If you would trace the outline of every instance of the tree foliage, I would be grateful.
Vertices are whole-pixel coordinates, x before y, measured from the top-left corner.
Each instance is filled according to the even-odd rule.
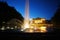
[[[54,25],[55,26],[59,26],[60,24],[60,5],[59,5],[57,10],[55,14],[51,19],[51,20]]]

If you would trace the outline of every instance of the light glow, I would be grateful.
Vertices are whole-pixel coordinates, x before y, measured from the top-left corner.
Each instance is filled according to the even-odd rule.
[[[23,27],[24,25],[23,29],[29,28],[29,0],[26,0],[25,12],[24,24]]]
[[[47,32],[46,27],[42,27],[44,26],[40,27],[42,33],[43,32]]]
[[[9,25],[7,28],[8,29],[10,29]]]
[[[5,30],[4,25],[1,29],[1,30]]]
[[[14,29],[12,26],[11,29]]]
[[[29,28],[29,24],[26,22],[24,25],[24,29]]]
[[[32,21],[32,18],[30,18],[30,21]]]

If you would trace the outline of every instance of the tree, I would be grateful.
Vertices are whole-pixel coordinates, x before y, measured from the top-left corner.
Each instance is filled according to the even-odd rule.
[[[60,27],[59,24],[60,26],[60,5],[59,5],[57,10],[55,14],[51,19],[51,22],[55,25],[53,26]]]

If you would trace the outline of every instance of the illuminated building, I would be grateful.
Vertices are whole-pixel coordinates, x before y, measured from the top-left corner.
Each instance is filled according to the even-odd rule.
[[[42,26],[46,26],[44,25],[46,21],[44,18],[34,18],[30,21],[30,27],[32,27],[33,28],[34,27],[34,28],[37,27],[38,28]],[[32,26],[34,26],[32,27]]]
[[[32,18],[34,19],[30,20],[30,28],[32,28],[36,31],[34,32],[47,32],[47,27],[51,27],[52,25],[53,24],[46,23],[46,19],[44,18]]]

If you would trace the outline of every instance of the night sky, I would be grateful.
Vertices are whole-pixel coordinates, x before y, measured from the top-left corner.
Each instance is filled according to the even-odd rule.
[[[54,14],[55,13],[58,6],[59,0],[30,0],[29,3],[30,1],[29,6],[30,19],[31,18],[37,18],[35,17],[45,18],[49,20],[50,18],[51,20],[51,18]],[[15,7],[15,9],[23,15],[24,18],[25,6],[25,0],[2,0],[0,1],[5,1],[9,4],[8,5]]]

